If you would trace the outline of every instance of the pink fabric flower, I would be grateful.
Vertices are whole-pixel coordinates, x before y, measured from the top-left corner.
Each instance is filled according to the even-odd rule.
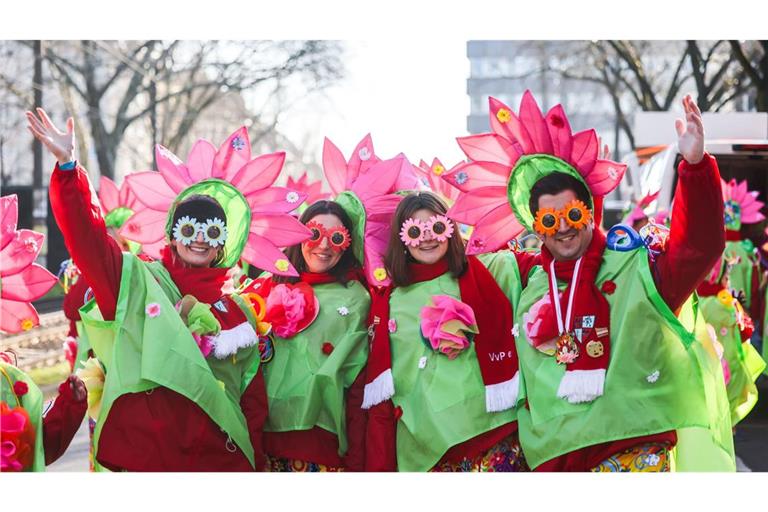
[[[458,354],[469,346],[468,334],[476,334],[478,330],[474,313],[470,306],[447,295],[437,295],[432,297],[432,304],[421,309],[421,333],[429,342],[432,348],[446,355],[451,359],[455,358]]]
[[[280,318],[275,317],[272,321],[275,334],[283,338],[288,338],[299,332],[299,326],[305,316],[305,309],[307,305],[305,296],[301,289],[297,287],[289,287],[284,284],[279,284],[272,289],[266,301],[267,311],[267,317],[271,319],[275,312],[278,312]]]
[[[546,293],[543,297],[532,306],[528,312],[524,313],[523,318],[523,325],[529,344],[541,351],[546,352],[554,352],[556,339],[558,333],[556,324],[554,308],[550,300],[550,294]]]
[[[213,337],[208,335],[202,335],[195,333],[191,333],[197,344],[203,356],[206,357],[213,351],[214,347],[212,341]]]
[[[161,306],[157,303],[151,303],[146,306],[145,311],[147,315],[151,318],[154,318],[160,315],[161,311]]]
[[[397,324],[395,319],[391,318],[393,319],[389,319],[388,324],[388,329],[389,333],[393,333],[396,332],[397,328]]]

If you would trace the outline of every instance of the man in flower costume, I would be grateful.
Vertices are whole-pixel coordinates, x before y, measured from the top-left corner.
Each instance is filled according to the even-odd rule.
[[[281,273],[296,273],[270,238],[286,246],[308,237],[310,232],[287,213],[302,201],[300,193],[271,186],[283,166],[284,154],[271,154],[252,159],[246,128],[234,132],[219,149],[203,139],[194,145],[186,164],[160,145],[156,150],[159,172],[136,173],[130,177],[131,187],[146,207],[126,220],[122,230],[142,245],[166,241],[161,260],[148,263],[121,249],[107,233],[100,211],[93,204],[87,174],[74,160],[74,136],[72,119],[67,120],[67,132],[60,132],[40,108],[38,117],[28,112],[29,129],[59,160],[51,178],[50,196],[53,210],[73,260],[93,289],[95,300],[80,309],[85,330],[105,377],[101,403],[91,408],[97,416],[95,438],[97,463],[111,470],[152,471],[247,471],[264,467],[260,432],[268,410],[259,363],[258,339],[260,327],[248,299],[234,294],[229,272],[242,255],[249,263]]]
[[[757,389],[754,382],[767,365],[749,341],[754,331],[753,314],[759,314],[759,268],[756,249],[750,239],[742,239],[740,231],[742,224],[751,224],[759,222],[766,218],[759,212],[765,204],[756,199],[758,193],[748,191],[746,181],[737,184],[735,180],[722,183],[727,246],[707,278],[697,289],[704,318],[723,347],[724,374],[733,426],[743,419],[752,409],[757,401]]]
[[[516,342],[524,384],[518,408],[520,439],[529,465],[536,470],[586,471],[591,470],[656,471],[670,468],[670,451],[674,446],[679,469],[734,470],[732,442],[720,367],[686,326],[675,316],[723,250],[724,236],[719,173],[714,159],[703,151],[703,130],[700,111],[689,95],[683,99],[686,121],[677,120],[678,147],[685,160],[680,165],[674,216],[666,251],[649,262],[649,250],[633,230],[621,226],[606,236],[598,229],[602,198],[618,185],[626,166],[598,158],[598,144],[594,129],[572,134],[567,118],[559,104],[543,115],[529,91],[524,94],[518,115],[497,100],[490,98],[491,133],[458,139],[471,162],[467,181],[476,183],[464,191],[477,206],[463,221],[476,226],[468,250],[478,247],[493,250],[498,241],[512,238],[525,227],[543,238],[542,265],[530,278],[516,310]]]

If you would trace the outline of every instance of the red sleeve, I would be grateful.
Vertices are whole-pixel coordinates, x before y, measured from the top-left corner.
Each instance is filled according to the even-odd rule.
[[[85,280],[92,285],[95,298],[103,316],[107,321],[114,318],[121,274],[122,254],[118,245],[108,234],[96,199],[85,169],[78,165],[73,171],[62,171],[57,164],[52,174],[49,191],[52,210],[58,225],[62,232],[66,247]]]
[[[670,235],[667,250],[656,259],[654,276],[657,287],[662,297],[672,310],[676,311],[698,286],[723,252],[725,247],[725,234],[722,196],[719,172],[716,161],[711,155],[706,154],[700,163],[693,165],[683,160],[678,169],[678,181],[675,193]]]
[[[87,409],[87,400],[75,401],[70,386],[68,379],[57,388],[59,393],[49,411],[43,416],[43,441],[46,465],[52,464],[66,451],[82,422]]]
[[[347,392],[346,409],[346,427],[348,443],[348,448],[347,453],[343,460],[345,468],[350,471],[363,471],[365,468],[365,442],[367,418],[367,411],[361,408],[363,398],[366,372],[362,370]]]
[[[254,466],[256,471],[263,471],[266,463],[266,459],[264,451],[263,434],[263,427],[268,414],[268,403],[265,382],[263,376],[263,371],[260,367],[257,373],[252,380],[241,397],[240,402],[241,408],[246,419],[250,438],[254,451]]]
[[[514,252],[520,273],[522,288],[527,287],[528,275],[533,268],[534,267],[541,264],[541,257],[540,253],[533,253],[521,251],[522,252]]]
[[[391,400],[387,400],[371,407],[368,411],[368,419],[366,427],[365,462],[365,471],[370,472],[397,471],[396,438],[396,429],[397,421],[393,404]]]

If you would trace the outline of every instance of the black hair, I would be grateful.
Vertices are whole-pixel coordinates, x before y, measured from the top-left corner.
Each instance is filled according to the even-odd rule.
[[[529,203],[529,208],[531,215],[535,215],[539,208],[539,200],[542,195],[555,195],[567,190],[573,191],[579,200],[583,202],[590,210],[593,209],[592,201],[589,192],[583,182],[568,174],[561,172],[554,172],[537,181],[531,189]]]

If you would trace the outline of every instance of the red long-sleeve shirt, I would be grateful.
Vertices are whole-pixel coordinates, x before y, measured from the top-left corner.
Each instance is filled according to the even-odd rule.
[[[66,451],[80,426],[87,410],[87,400],[76,401],[73,396],[68,379],[58,387],[58,395],[43,415],[42,425],[43,429],[43,442],[45,457],[45,464],[49,465],[54,462]]]
[[[108,469],[138,471],[247,471],[251,469],[246,457],[238,447],[233,453],[227,450],[227,436],[195,403],[167,388],[159,387],[149,393],[129,393],[121,396],[114,403],[103,425],[96,459]],[[79,165],[72,171],[61,170],[57,164],[52,175],[49,192],[53,212],[67,248],[85,280],[90,284],[101,313],[106,320],[114,319],[122,267],[122,253],[118,245],[108,234],[85,169]],[[262,429],[267,413],[267,402],[263,376],[260,370],[241,397],[240,404],[247,421],[250,437],[254,448],[256,470],[263,469]]]
[[[657,257],[655,267],[651,266],[658,291],[672,311],[677,311],[704,279],[725,248],[725,233],[722,196],[719,171],[716,160],[706,153],[701,163],[694,165],[682,160],[678,170],[678,180],[667,251]],[[596,466],[609,457],[636,446],[651,442],[675,444],[677,439],[674,431],[649,436],[620,440],[586,447],[548,461],[537,467],[535,471],[586,471]]]

